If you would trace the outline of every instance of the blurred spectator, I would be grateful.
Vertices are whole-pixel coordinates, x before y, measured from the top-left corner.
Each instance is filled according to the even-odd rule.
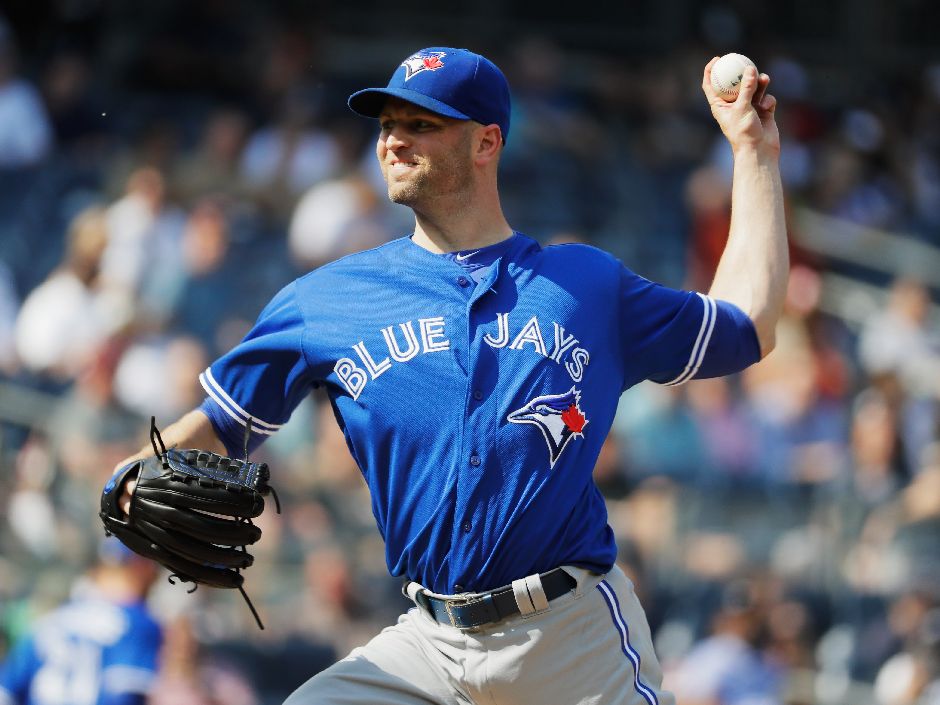
[[[705,456],[712,472],[726,477],[702,478],[719,483],[724,479],[733,479],[739,481],[757,481],[760,464],[753,420],[728,378],[719,377],[702,381],[688,388],[688,403],[698,425],[706,452]]]
[[[384,219],[386,198],[380,199],[364,180],[355,176],[319,183],[304,194],[293,213],[289,229],[288,240],[291,256],[302,271],[309,270],[345,255],[377,246],[391,239],[393,235]]]
[[[892,284],[886,307],[866,321],[859,339],[859,356],[864,370],[871,376],[896,375],[910,394],[940,394],[940,355],[937,336],[928,326],[930,295],[923,284],[915,280],[900,278]]]
[[[888,659],[880,669],[875,681],[875,693],[880,705],[936,705],[940,700],[940,609],[934,607],[922,617],[904,650]]]
[[[312,95],[295,89],[286,95],[277,120],[272,124],[262,126],[251,135],[243,153],[241,167],[243,176],[252,187],[257,198],[280,214],[288,212],[299,195],[316,183],[335,175],[341,163],[339,146],[330,133],[316,126],[314,120],[315,108]]]
[[[68,603],[38,621],[30,635],[17,642],[0,669],[0,699],[15,705],[72,705],[83,704],[144,705],[156,674],[157,656],[162,638],[160,627],[145,605],[144,600],[157,575],[155,564],[134,554],[114,538],[102,542],[100,559],[86,580],[77,584]]]
[[[166,625],[165,638],[160,656],[160,669],[147,701],[147,705],[215,705],[220,702],[209,692],[208,685],[201,675],[202,661],[199,647],[189,621],[185,616],[179,616]]]
[[[55,459],[55,467],[59,471],[58,490],[63,496],[58,498],[61,508],[60,517],[77,514],[76,518],[84,518],[83,527],[93,520],[81,508],[81,504],[94,500],[100,489],[98,485],[108,477],[116,462],[126,455],[130,445],[139,446],[130,439],[142,426],[142,422],[119,403],[115,395],[115,372],[124,350],[124,342],[114,340],[101,347],[61,398],[52,415],[45,420]]]
[[[662,474],[680,481],[695,482],[705,479],[710,469],[701,432],[687,406],[683,403],[684,391],[681,387],[668,387],[645,382],[631,390],[622,397],[613,428],[623,446],[628,474],[637,479],[655,474]]]
[[[153,414],[159,419],[177,418],[201,403],[204,393],[198,382],[199,375],[209,364],[208,354],[204,345],[195,338],[184,336],[141,340],[131,344],[123,353],[115,371],[114,382],[114,396],[124,408],[136,412],[142,419]]]
[[[142,111],[136,117],[133,134],[128,138],[117,141],[114,153],[108,156],[101,168],[100,175],[103,190],[108,197],[125,195],[130,189],[130,182],[135,173],[145,169],[157,170],[161,182],[164,174],[171,173],[178,160],[181,137],[179,124],[152,114],[148,111]],[[159,183],[159,196],[161,200],[165,198],[163,182]],[[140,184],[139,189],[149,184]]]
[[[831,482],[839,476],[844,466],[845,444],[845,411],[838,401],[822,396],[816,366],[816,359],[810,343],[809,334],[802,320],[787,314],[778,325],[777,344],[774,353],[744,372],[741,377],[748,404],[757,428],[756,440],[761,451],[758,457],[763,477],[771,485],[819,485]]]
[[[232,273],[236,268],[232,258],[229,217],[218,201],[204,199],[195,205],[187,216],[181,235],[180,249],[172,273],[165,270],[160,289],[155,287],[150,293],[155,305],[168,306],[169,323],[175,331],[192,336],[214,357],[221,353],[220,328],[229,317],[240,311],[239,305],[254,295],[248,289],[249,277],[233,278]]]
[[[180,231],[184,216],[167,202],[164,176],[157,169],[146,167],[137,170],[128,178],[125,195],[107,209],[107,225],[108,241],[101,263],[101,284],[118,303],[126,307],[130,316],[136,300],[152,279],[163,277],[178,259]]]
[[[850,433],[851,494],[866,506],[874,506],[892,499],[905,481],[908,471],[904,463],[904,458],[899,451],[898,421],[895,411],[884,397],[876,390],[869,390],[857,396],[853,410]]]
[[[60,534],[56,511],[50,489],[54,476],[54,463],[48,444],[34,434],[24,445],[16,459],[15,469],[15,481],[10,491],[6,511],[6,520],[10,532],[32,556],[42,561],[53,559],[60,549]]]
[[[709,636],[692,647],[664,684],[675,694],[678,705],[776,705],[781,702],[784,673],[756,647],[764,626],[765,614],[759,596],[754,594],[756,587],[746,582],[737,581],[730,584],[722,591],[721,602],[712,622]]]
[[[731,186],[729,176],[713,166],[707,166],[696,169],[690,176],[686,185],[685,201],[690,213],[690,287],[707,290],[727,241],[730,225],[730,212]]]
[[[369,615],[366,602],[361,598],[362,589],[354,583],[348,552],[335,545],[323,545],[307,550],[304,565],[304,590],[297,604],[297,614],[304,616],[296,621],[294,627],[313,634],[334,634],[332,641],[338,652],[345,653],[344,649],[353,647],[368,640],[373,626],[368,619]]]
[[[259,695],[247,680],[244,669],[239,670],[227,665],[215,664],[205,648],[198,640],[191,622],[185,615],[180,615],[171,621],[166,630],[166,638],[160,656],[160,669],[147,700],[147,705],[259,705],[261,701]]]
[[[239,169],[239,164],[248,133],[248,119],[242,112],[234,108],[216,110],[207,118],[199,144],[191,152],[187,152],[174,170],[171,178],[173,191],[185,204],[191,205],[206,197],[218,197],[222,195],[234,199],[240,199],[248,196],[248,187]]]
[[[63,262],[48,278],[28,295],[20,310],[16,325],[16,349],[20,360],[29,371],[60,379],[71,379],[85,366],[97,347],[115,327],[115,322],[100,295],[99,274],[102,258],[108,243],[106,212],[99,208],[90,208],[77,215],[69,226],[67,249]]]
[[[898,433],[908,465],[916,466],[919,456],[928,445],[936,439],[940,422],[940,337],[930,320],[930,294],[921,282],[900,278],[892,284],[885,308],[871,316],[864,324],[858,342],[858,352],[862,368],[889,398],[897,414],[901,415]]]
[[[0,169],[13,169],[36,165],[48,155],[52,146],[52,131],[46,111],[38,92],[31,83],[17,75],[15,42],[11,26],[0,16]]]

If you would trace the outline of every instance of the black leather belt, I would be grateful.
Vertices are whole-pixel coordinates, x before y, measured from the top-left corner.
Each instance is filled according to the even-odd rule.
[[[520,614],[512,587],[508,587],[463,598],[441,599],[427,595],[422,589],[415,595],[414,600],[440,622],[461,629],[475,628]],[[578,582],[563,569],[559,568],[540,575],[541,583],[548,602],[574,589]]]

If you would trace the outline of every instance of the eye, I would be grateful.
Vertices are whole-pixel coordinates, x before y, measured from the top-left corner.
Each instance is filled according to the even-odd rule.
[[[414,121],[413,125],[413,129],[417,131],[422,132],[432,130],[436,128],[435,124],[426,120],[419,119]]]
[[[387,119],[380,119],[379,124],[381,132],[387,132],[394,128],[394,121]]]

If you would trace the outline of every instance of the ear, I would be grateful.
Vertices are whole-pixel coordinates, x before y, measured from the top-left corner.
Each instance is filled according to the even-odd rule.
[[[494,124],[484,126],[482,125],[477,128],[474,141],[474,151],[473,158],[475,163],[482,166],[483,165],[497,160],[502,150],[503,144],[502,134],[499,126]]]

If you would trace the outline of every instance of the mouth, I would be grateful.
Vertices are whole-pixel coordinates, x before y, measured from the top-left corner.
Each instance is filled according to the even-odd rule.
[[[419,165],[415,162],[402,160],[397,160],[388,163],[386,170],[387,177],[395,180],[406,179],[410,178]]]

